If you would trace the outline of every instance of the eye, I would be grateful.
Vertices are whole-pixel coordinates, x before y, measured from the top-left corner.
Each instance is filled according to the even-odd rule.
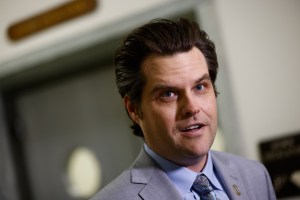
[[[170,91],[165,91],[161,93],[160,96],[164,98],[167,98],[175,96],[174,92]]]
[[[205,88],[206,87],[202,84],[200,84],[196,86],[196,90],[201,91],[203,91]]]
[[[169,102],[174,101],[177,97],[177,93],[174,91],[170,90],[167,90],[160,92],[158,98],[161,100],[159,101],[165,102]]]

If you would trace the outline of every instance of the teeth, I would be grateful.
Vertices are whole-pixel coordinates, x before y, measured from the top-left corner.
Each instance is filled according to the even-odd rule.
[[[200,128],[200,125],[194,125],[192,126],[191,126],[187,128],[183,129],[183,131],[190,131],[191,130]]]

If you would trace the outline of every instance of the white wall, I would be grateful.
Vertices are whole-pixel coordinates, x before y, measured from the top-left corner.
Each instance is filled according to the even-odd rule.
[[[267,0],[263,1],[259,0],[246,1],[230,0],[225,1],[215,0],[213,8],[216,14],[216,23],[218,26],[218,41],[220,46],[221,67],[226,67],[226,72],[228,77],[227,90],[221,92],[221,96],[228,92],[232,95],[231,103],[226,101],[227,112],[234,111],[234,118],[229,117],[233,114],[221,112],[221,121],[225,121],[233,126],[239,132],[227,142],[227,146],[239,146],[235,150],[240,154],[253,159],[259,159],[257,145],[263,140],[297,132],[300,133],[300,106],[298,105],[300,101],[300,80],[299,76],[300,72],[300,42],[299,38],[300,34],[300,1],[296,0],[283,1],[281,0]],[[225,103],[220,102],[221,106]],[[224,133],[228,135],[232,133]]]

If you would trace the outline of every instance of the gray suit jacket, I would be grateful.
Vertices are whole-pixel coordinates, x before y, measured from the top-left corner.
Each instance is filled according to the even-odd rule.
[[[91,200],[181,200],[183,199],[175,187],[165,173],[151,158],[143,149],[134,163],[133,166],[125,171],[114,180],[97,193]],[[276,198],[269,176],[264,166],[256,161],[252,161],[233,155],[221,152],[211,151],[212,158],[214,167],[217,171],[221,181],[227,194],[231,200],[275,200]]]

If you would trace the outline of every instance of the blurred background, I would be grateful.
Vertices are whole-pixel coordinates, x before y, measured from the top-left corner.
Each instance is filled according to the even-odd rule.
[[[184,17],[198,22],[216,44],[220,67],[217,83],[218,92],[219,128],[217,138],[213,148],[263,162],[269,171],[279,199],[300,199],[300,193],[300,83],[300,22],[300,0],[255,0],[249,1],[227,0],[153,0],[149,1],[129,0],[50,0],[46,1],[34,0],[0,0],[0,7],[0,200],[68,200],[87,199],[110,181],[131,164],[139,152],[143,141],[133,136],[129,127],[130,123],[115,86],[112,59],[114,52],[124,37],[130,30],[155,18],[173,18]]]

